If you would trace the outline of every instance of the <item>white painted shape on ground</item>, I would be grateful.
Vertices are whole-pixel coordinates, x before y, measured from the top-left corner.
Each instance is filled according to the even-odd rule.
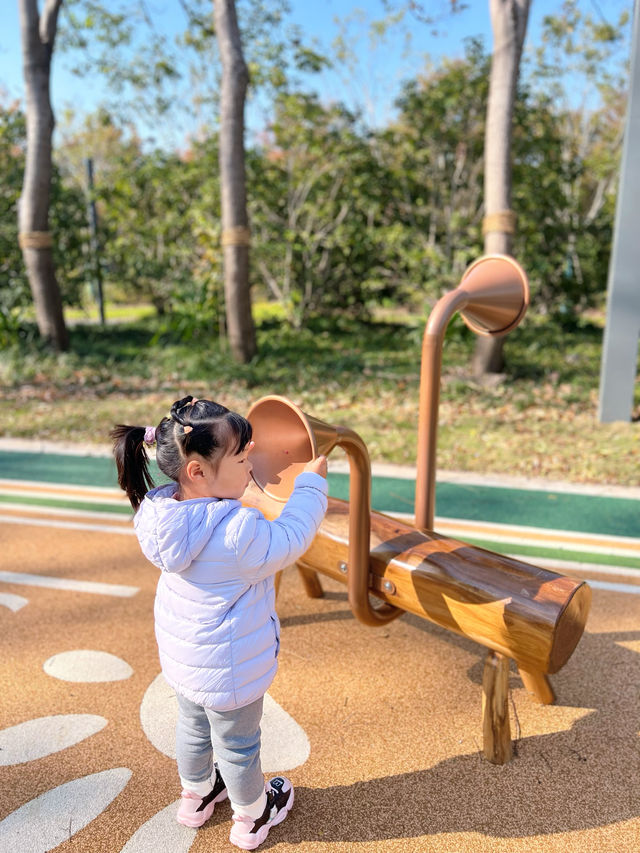
[[[87,714],[69,714],[48,716],[32,719],[0,731],[0,765],[7,766],[29,762],[62,750],[76,744],[98,732],[107,724],[107,720],[102,716]]]
[[[131,597],[139,592],[139,587],[107,583],[76,580],[35,574],[6,571],[0,571],[0,582],[49,588],[62,591],[81,592],[122,597]]]
[[[266,773],[290,770],[304,764],[310,755],[310,741],[302,728],[267,692],[265,696],[263,717],[261,722],[262,736],[262,746],[261,753],[262,769]]]
[[[140,719],[142,728],[150,743],[160,752],[170,758],[176,759],[175,744],[175,729],[178,713],[178,706],[175,692],[166,682],[160,673],[151,683],[144,694],[140,708]]]
[[[46,853],[70,838],[104,811],[126,786],[132,774],[131,769],[120,767],[93,774],[73,780],[48,791],[15,810],[0,822],[0,850],[16,853]]]
[[[264,710],[261,724],[262,734],[262,747],[261,752],[262,768],[265,773],[290,770],[305,763],[310,753],[310,745],[308,737],[300,725],[267,693],[264,700]],[[154,747],[169,758],[175,758],[175,728],[178,710],[175,694],[160,674],[153,681],[145,693],[140,708],[141,725],[145,734]]]
[[[15,612],[22,608],[28,603],[28,599],[18,595],[9,593],[0,593],[0,604]]]
[[[133,673],[133,669],[126,661],[110,653],[94,650],[72,650],[65,652],[59,653],[49,658],[42,666],[46,674],[61,680],[75,682],[110,682],[128,679]]]
[[[178,800],[157,813],[137,830],[119,853],[188,853],[197,834],[197,830],[182,825],[177,822],[176,816],[180,801]]]

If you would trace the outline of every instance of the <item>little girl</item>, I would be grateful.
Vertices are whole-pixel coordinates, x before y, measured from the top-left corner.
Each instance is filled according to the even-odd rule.
[[[265,785],[260,762],[260,725],[264,695],[276,675],[280,628],[275,609],[274,574],[297,560],[308,549],[327,508],[326,459],[322,456],[310,462],[296,480],[293,492],[277,521],[267,521],[258,509],[242,507],[240,500],[251,478],[252,427],[245,418],[214,402],[187,397],[174,403],[169,417],[164,417],[156,428],[119,425],[111,432],[120,483],[136,512],[133,523],[144,555],[161,570],[155,601],[155,629],[163,675],[176,692],[178,703],[176,749],[182,796],[177,818],[180,823],[198,828],[210,817],[216,804],[229,796],[233,812],[230,842],[243,849],[253,850],[264,841],[272,827],[284,820],[294,801],[294,790],[289,780],[279,775]],[[157,443],[156,464],[173,482],[153,489],[145,445]]]

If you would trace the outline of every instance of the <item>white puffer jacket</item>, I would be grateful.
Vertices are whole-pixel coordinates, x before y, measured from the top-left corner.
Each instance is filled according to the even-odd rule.
[[[209,498],[175,501],[176,484],[161,486],[147,493],[133,521],[143,554],[162,571],[157,588],[155,604],[155,628],[164,679],[178,692],[198,704],[222,711],[244,706],[264,695],[276,673],[280,630],[275,608],[274,574],[293,563],[308,549],[327,509],[327,481],[320,475],[306,471],[296,478],[294,491],[278,519],[270,522],[256,509],[243,507],[238,500]]]

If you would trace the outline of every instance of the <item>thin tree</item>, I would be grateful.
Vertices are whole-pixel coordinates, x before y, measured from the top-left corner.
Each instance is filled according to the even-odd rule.
[[[49,208],[52,167],[52,137],[54,126],[54,116],[50,99],[50,72],[58,15],[62,0],[46,0],[40,16],[37,0],[19,0],[21,39],[26,100],[26,117],[27,145],[24,178],[18,213],[19,240],[35,305],[37,325],[41,335],[59,350],[67,350],[69,342],[63,314],[61,294],[56,277],[52,250],[53,238],[49,228]]]
[[[232,354],[237,361],[248,362],[256,352],[256,339],[251,307],[251,298],[249,282],[249,248],[250,236],[247,211],[244,136],[244,109],[249,76],[243,53],[234,0],[214,0],[214,19],[222,66],[220,102],[219,168],[220,172],[224,285],[227,328],[227,334]]]
[[[491,69],[485,132],[484,216],[483,227],[485,253],[511,255],[516,224],[515,212],[511,209],[512,187],[512,158],[511,154],[513,117],[522,50],[526,33],[530,4],[530,0],[490,0],[489,4],[494,42]],[[499,373],[503,368],[503,337],[478,337],[472,361],[472,372],[478,379],[489,373]]]

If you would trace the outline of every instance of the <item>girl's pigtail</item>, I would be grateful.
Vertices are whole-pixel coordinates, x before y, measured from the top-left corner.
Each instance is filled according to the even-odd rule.
[[[119,485],[126,493],[135,512],[145,495],[154,485],[149,470],[149,460],[145,445],[145,428],[119,424],[110,433],[113,443],[113,451],[117,467]]]

